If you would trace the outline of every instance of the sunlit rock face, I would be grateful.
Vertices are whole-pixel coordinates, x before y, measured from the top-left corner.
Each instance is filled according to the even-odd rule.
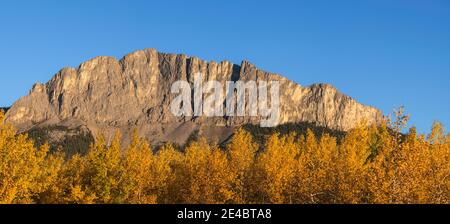
[[[214,141],[221,141],[229,137],[234,128],[247,123],[258,123],[261,117],[175,117],[170,109],[172,101],[177,95],[170,92],[174,81],[183,80],[194,83],[194,74],[201,73],[204,81],[218,81],[224,85],[228,81],[278,81],[280,85],[280,124],[300,122],[307,122],[337,130],[348,131],[363,120],[369,124],[380,122],[383,114],[375,108],[363,105],[341,93],[331,85],[320,84],[304,87],[289,80],[282,76],[260,70],[249,62],[243,61],[240,66],[227,61],[219,62],[208,62],[195,57],[183,55],[159,53],[152,48],[132,53],[119,60],[112,57],[98,57],[83,63],[77,68],[65,68],[58,72],[47,84],[35,84],[29,94],[15,102],[6,115],[6,122],[11,123],[22,132],[37,126],[41,127],[53,125],[64,126],[71,128],[87,128],[95,136],[101,133],[108,137],[119,129],[126,137],[131,131],[136,130],[155,144],[165,142],[184,143],[191,133],[196,131]]]

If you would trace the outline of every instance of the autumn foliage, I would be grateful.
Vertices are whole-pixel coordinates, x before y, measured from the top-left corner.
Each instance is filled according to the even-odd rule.
[[[270,203],[280,204],[375,203],[450,203],[450,138],[440,123],[435,123],[429,135],[418,135],[413,127],[407,134],[400,134],[408,119],[400,111],[392,121],[388,120],[379,126],[368,126],[363,124],[348,132],[339,142],[332,136],[325,134],[318,139],[311,130],[304,134],[291,133],[284,135],[276,134],[268,136],[264,144],[260,145],[255,142],[252,135],[242,129],[237,130],[232,139],[225,148],[212,145],[205,139],[194,141],[181,150],[170,143],[154,150],[148,142],[134,133],[130,145],[122,147],[120,132],[108,143],[102,136],[96,140],[85,156],[75,155],[68,159],[62,152],[49,152],[49,145],[35,148],[33,142],[25,135],[18,135],[11,126],[3,123],[4,114],[0,112],[0,203],[7,204],[19,203],[72,204],[158,204],[185,203],[217,204],[232,203],[237,204]]]

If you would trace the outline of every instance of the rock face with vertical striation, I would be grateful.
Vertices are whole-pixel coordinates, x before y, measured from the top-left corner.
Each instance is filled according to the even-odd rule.
[[[35,128],[55,125],[88,130],[95,136],[101,133],[109,136],[119,129],[125,137],[134,129],[156,144],[169,141],[182,144],[193,131],[199,131],[214,141],[221,141],[227,138],[235,127],[248,123],[258,123],[258,117],[177,117],[170,112],[170,104],[177,95],[171,93],[171,85],[178,80],[185,80],[193,83],[193,74],[200,72],[204,81],[215,80],[225,84],[226,81],[247,81],[251,80],[280,81],[280,124],[300,122],[307,122],[332,129],[344,131],[351,129],[361,120],[371,123],[378,123],[382,118],[382,113],[377,109],[360,104],[351,98],[341,93],[332,86],[325,84],[318,84],[307,87],[303,87],[279,75],[263,71],[246,61],[239,65],[226,61],[220,62],[209,62],[181,54],[170,54],[160,53],[152,48],[132,53],[119,60],[112,57],[97,57],[82,64],[77,68],[65,68],[58,72],[47,84],[35,84],[28,95],[18,100],[6,113],[6,122],[11,123],[22,132]]]

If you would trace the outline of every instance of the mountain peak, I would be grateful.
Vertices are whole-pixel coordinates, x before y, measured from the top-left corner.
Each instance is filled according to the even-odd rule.
[[[131,53],[118,60],[113,57],[104,56],[96,57],[83,63],[77,69],[65,68],[58,72],[47,84],[36,84],[28,96],[22,97],[11,108],[6,115],[6,121],[13,124],[21,131],[26,131],[38,126],[60,125],[83,126],[92,132],[94,136],[100,133],[113,133],[119,128],[125,135],[134,129],[138,129],[140,133],[155,142],[171,141],[182,144],[193,131],[200,131],[218,141],[228,137],[233,129],[244,124],[260,122],[261,117],[176,117],[170,111],[170,104],[177,95],[171,94],[171,86],[175,81],[184,80],[192,84],[194,79],[194,74],[201,73],[205,81],[213,80],[223,84],[228,81],[278,81],[280,85],[280,124],[300,122],[309,122],[332,129],[346,131],[353,128],[362,120],[372,123],[380,122],[382,115],[379,110],[358,103],[329,84],[315,84],[309,87],[303,87],[279,75],[260,70],[256,66],[245,60],[239,66],[227,61],[219,63],[205,61],[195,57],[189,57],[183,54],[172,54],[160,53],[150,48]]]

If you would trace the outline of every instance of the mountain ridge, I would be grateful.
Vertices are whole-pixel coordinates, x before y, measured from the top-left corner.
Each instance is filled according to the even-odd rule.
[[[136,128],[140,135],[146,137],[156,143],[169,141],[182,144],[193,131],[197,131],[217,142],[229,137],[235,128],[247,124],[256,124],[261,117],[177,117],[170,113],[170,103],[175,96],[170,93],[170,86],[177,80],[193,81],[193,74],[200,72],[205,81],[216,80],[222,83],[229,81],[258,81],[263,80],[280,82],[280,105],[281,109],[280,124],[303,122],[315,123],[320,126],[341,131],[350,130],[363,120],[370,124],[381,122],[382,112],[373,107],[362,105],[352,98],[342,93],[330,84],[314,84],[304,87],[278,74],[262,71],[245,59],[238,65],[226,60],[219,62],[203,60],[183,54],[160,53],[151,48],[129,53],[120,59],[108,56],[98,56],[82,63],[76,68],[64,67],[45,84],[36,83],[28,94],[16,101],[6,114],[6,122],[13,124],[21,133],[36,127],[44,127],[55,125],[76,129],[89,130],[95,137],[101,133],[110,136],[118,129],[126,136]]]

